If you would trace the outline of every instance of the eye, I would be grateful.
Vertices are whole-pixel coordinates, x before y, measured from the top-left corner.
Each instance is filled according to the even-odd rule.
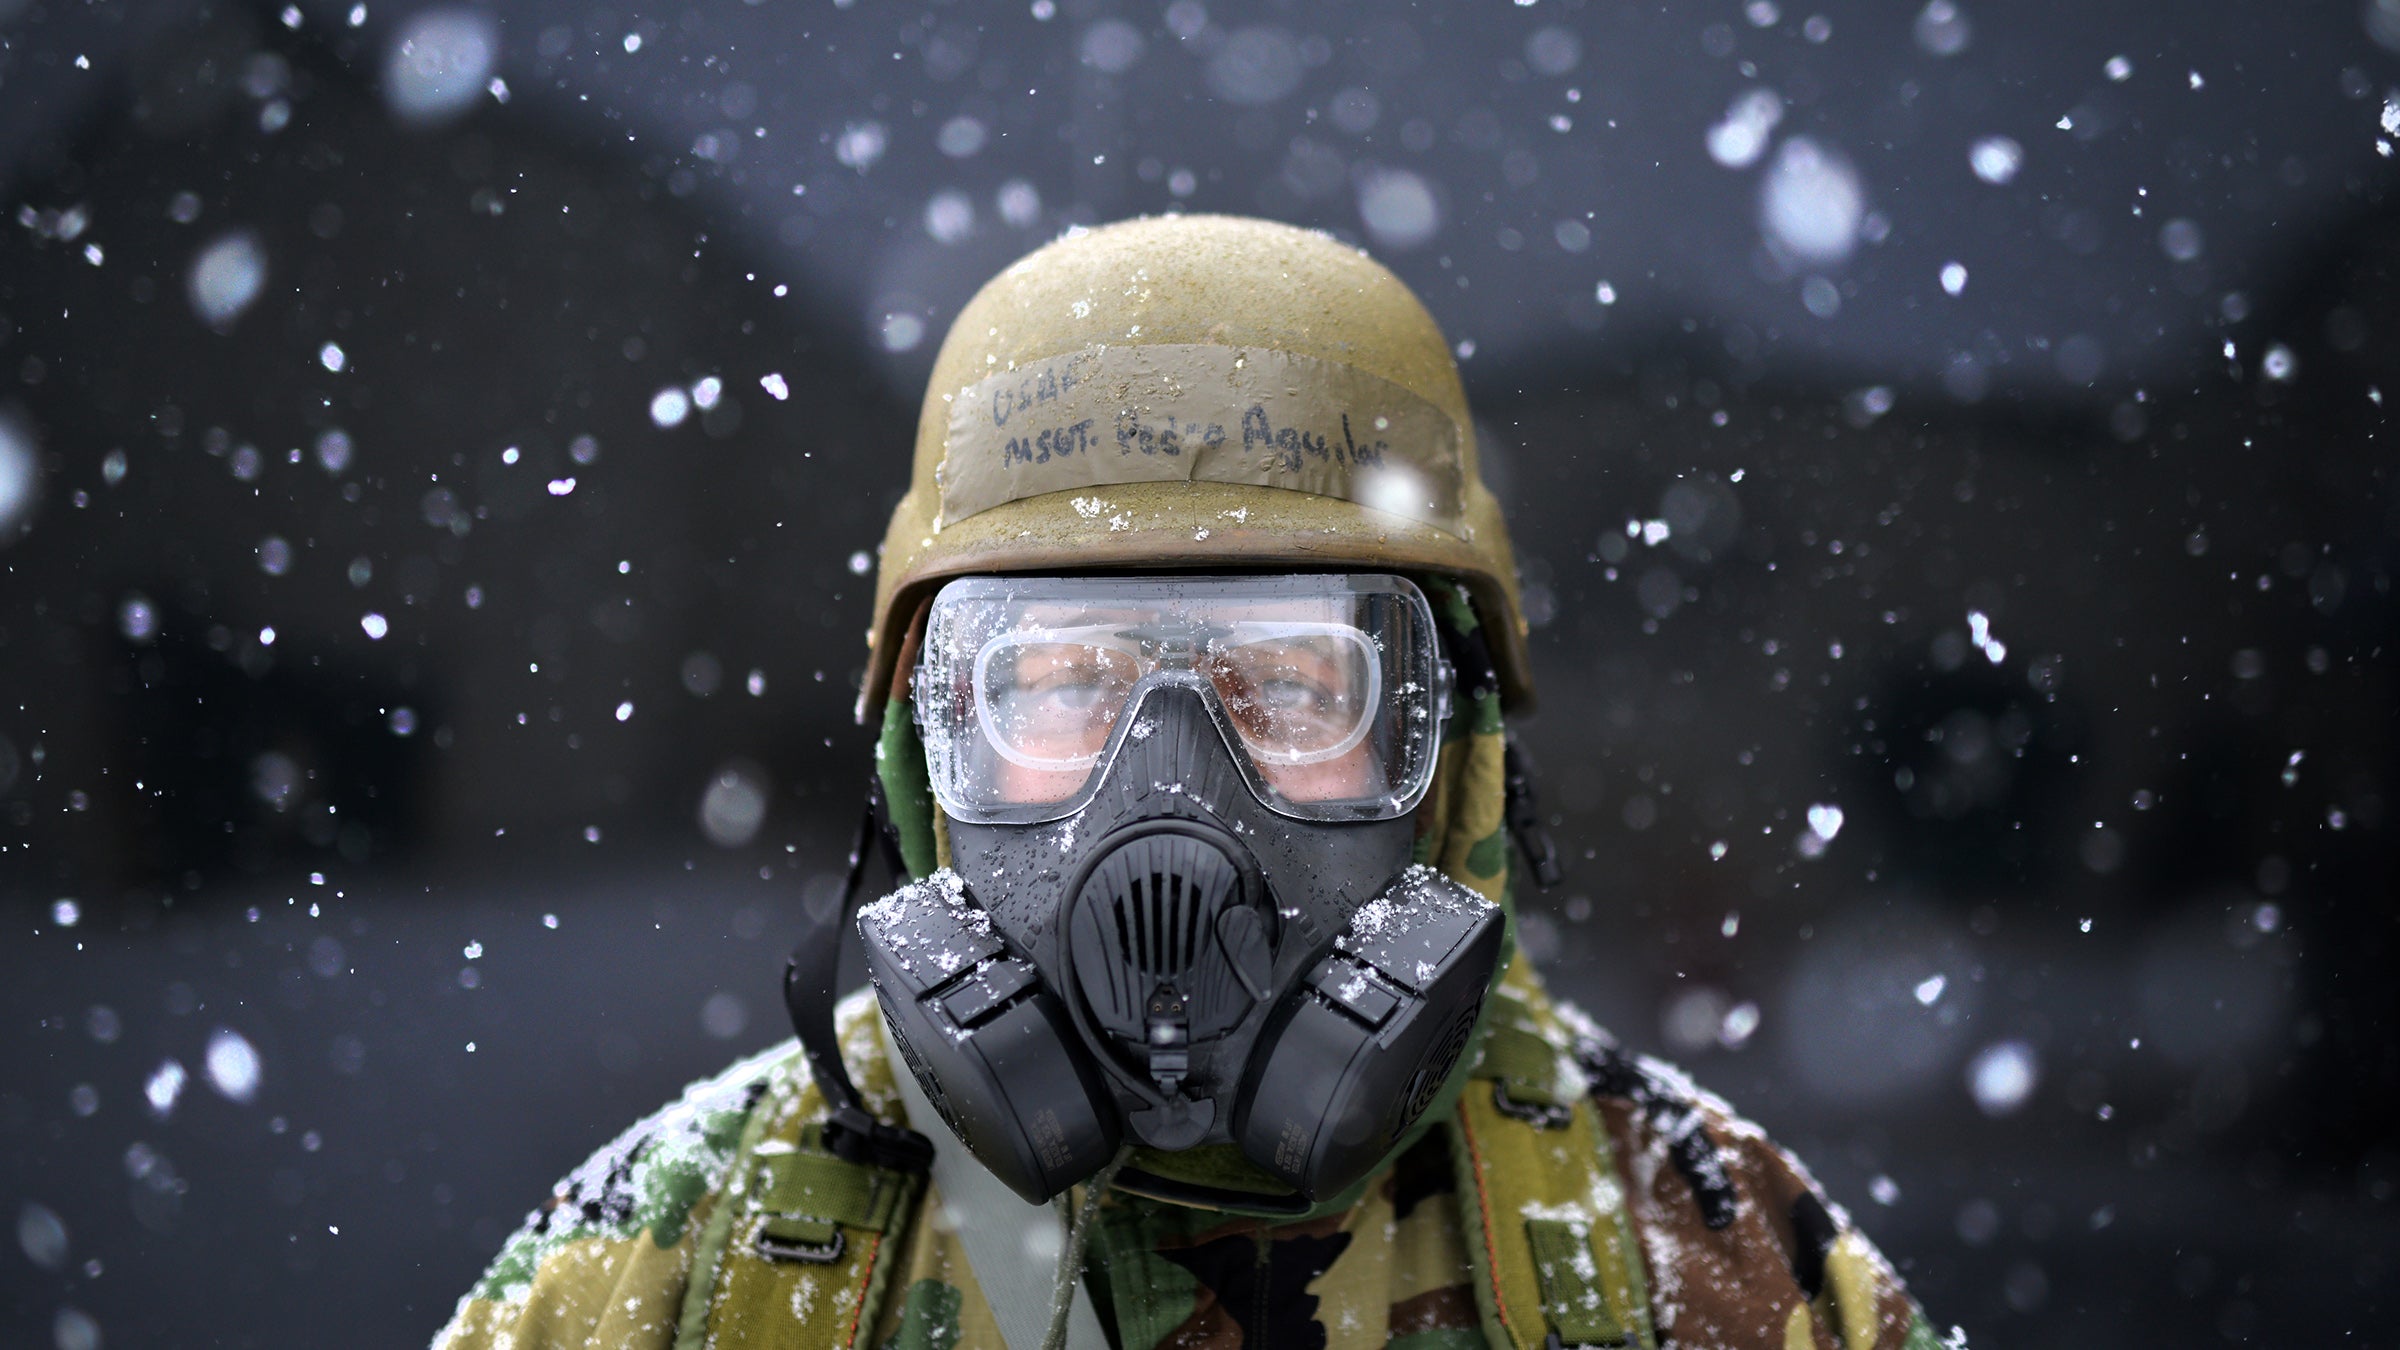
[[[1270,711],[1288,713],[1314,712],[1339,702],[1340,694],[1321,683],[1290,672],[1274,672],[1256,686],[1256,700]]]
[[[1091,672],[1091,678],[1077,680],[1059,679],[1033,688],[1030,692],[1044,701],[1060,709],[1079,711],[1087,710],[1099,704],[1108,691],[1098,672]]]
[[[1016,657],[1002,686],[1029,711],[1059,715],[1087,713],[1121,700],[1134,674],[1122,653],[1078,644],[1027,645]]]

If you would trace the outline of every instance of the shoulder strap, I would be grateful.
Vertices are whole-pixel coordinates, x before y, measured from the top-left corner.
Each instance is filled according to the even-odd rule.
[[[1483,1056],[1450,1124],[1462,1215],[1487,1337],[1496,1350],[1562,1350],[1570,1346],[1656,1349],[1643,1262],[1607,1137],[1566,1046],[1568,1038],[1537,988],[1509,983],[1498,991]]]
[[[830,1102],[796,1055],[775,1076],[745,1127],[737,1156],[696,1254],[676,1339],[676,1350],[755,1348],[781,1350],[846,1350],[861,1343],[883,1301],[898,1244],[922,1197],[923,1172],[841,1156],[826,1141]],[[868,1099],[889,1103],[893,1093],[880,1055],[853,1054]],[[862,998],[841,1008],[841,1039],[855,1043],[872,1034],[872,998]]]

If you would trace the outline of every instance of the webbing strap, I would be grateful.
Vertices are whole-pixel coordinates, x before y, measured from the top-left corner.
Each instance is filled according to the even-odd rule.
[[[1559,1100],[1553,1089],[1557,1051],[1535,1032],[1502,1019],[1506,1016],[1497,1009],[1482,1046],[1482,1054],[1474,1076],[1509,1081],[1518,1095],[1535,1096],[1547,1103]]]
[[[1554,1114],[1529,1112],[1511,1101],[1511,1089],[1553,1092],[1573,1079],[1554,1068],[1565,1055],[1537,1033],[1545,1012],[1504,989],[1492,1021],[1499,1035],[1487,1043],[1479,1075],[1496,1080],[1496,1091],[1464,1093],[1449,1125],[1478,1304],[1494,1345],[1520,1350],[1582,1345],[1656,1349],[1644,1269],[1607,1135],[1589,1098],[1577,1093]],[[1546,1052],[1552,1071],[1543,1073],[1535,1047]]]
[[[1522,1006],[1504,995],[1493,1000],[1494,1010],[1484,1037],[1481,1056],[1471,1077],[1492,1081],[1493,1103],[1504,1113],[1545,1129],[1564,1129],[1581,1084],[1579,1075],[1563,1076],[1559,1071],[1559,1053],[1538,1033],[1511,1019],[1522,1013]]]
[[[1626,1282],[1622,1254],[1614,1250],[1615,1224],[1577,1219],[1531,1218],[1524,1224],[1540,1287],[1543,1313],[1563,1346],[1623,1347],[1636,1343],[1626,1327],[1633,1320],[1632,1291]]]
[[[903,1174],[843,1160],[821,1150],[821,1125],[805,1126],[798,1148],[761,1147],[756,1157],[753,1180],[757,1205],[763,1212],[753,1245],[769,1258],[828,1264],[842,1257],[846,1243],[845,1228],[884,1235],[893,1228],[896,1206],[904,1190]]]
[[[797,1053],[775,1068],[744,1127],[738,1155],[696,1253],[675,1343],[677,1350],[842,1350],[858,1346],[884,1301],[896,1252],[919,1205],[924,1180],[918,1172],[839,1157],[824,1140],[829,1103]],[[837,1017],[837,1044],[849,1050],[865,1101],[890,1101],[882,1057],[858,1054],[875,1034],[866,1019],[878,1019],[871,996],[846,1000]]]

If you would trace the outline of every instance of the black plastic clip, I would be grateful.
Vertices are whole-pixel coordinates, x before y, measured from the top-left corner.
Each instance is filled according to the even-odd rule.
[[[824,1149],[845,1161],[866,1164],[889,1170],[921,1174],[929,1171],[935,1150],[930,1138],[913,1130],[879,1121],[860,1105],[848,1104],[836,1107],[821,1128],[820,1138]]]

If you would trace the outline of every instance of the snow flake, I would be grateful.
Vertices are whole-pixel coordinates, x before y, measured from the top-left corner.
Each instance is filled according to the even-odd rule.
[[[176,1107],[189,1076],[180,1062],[171,1057],[162,1061],[144,1082],[143,1093],[151,1114],[161,1120],[167,1119]]]
[[[417,126],[447,122],[467,112],[491,87],[499,47],[497,23],[491,15],[472,8],[433,8],[411,16],[397,32],[384,62],[382,90],[386,104],[397,119]]]
[[[1966,49],[1971,39],[1972,25],[1952,0],[1929,0],[1914,22],[1913,35],[1919,47],[1931,55],[1942,57],[1954,56]]]
[[[1969,612],[1968,618],[1970,633],[1970,640],[1975,647],[1984,654],[1990,663],[1996,665],[2005,659],[2007,649],[1993,634],[1989,616],[1979,610]]]
[[[1987,1046],[1974,1057],[1967,1070],[1970,1091],[1979,1110],[1989,1117],[2008,1116],[2023,1106],[2038,1085],[2040,1073],[2038,1057],[2030,1043],[2022,1040],[2007,1040]]]
[[[1010,226],[1021,229],[1031,227],[1039,221],[1041,212],[1041,199],[1038,189],[1028,180],[1018,178],[1005,181],[996,192],[995,205],[1002,219]]]
[[[1763,155],[1771,133],[1784,117],[1784,104],[1780,95],[1770,89],[1754,88],[1737,95],[1729,105],[1723,117],[1707,134],[1707,148],[1711,158],[1723,167],[1735,169],[1747,168]]]
[[[1440,210],[1431,185],[1420,175],[1409,169],[1389,168],[1374,171],[1363,178],[1358,189],[1358,210],[1365,227],[1378,243],[1391,250],[1411,249],[1430,240],[1440,228]]]
[[[254,303],[262,291],[267,271],[267,257],[255,234],[246,230],[234,230],[214,238],[197,253],[186,281],[187,297],[203,323],[224,332]]]
[[[923,222],[926,233],[939,243],[948,245],[961,243],[973,234],[975,226],[975,209],[972,201],[965,192],[955,189],[947,189],[935,194],[928,202],[923,215]]]
[[[836,161],[863,174],[870,170],[886,151],[888,136],[883,124],[872,120],[847,124],[835,142]]]
[[[1848,160],[1830,147],[1808,136],[1793,136],[1781,146],[1761,188],[1760,225],[1771,248],[1804,263],[1827,265],[1844,261],[1855,248],[1865,211],[1865,189],[1858,173]]]
[[[1995,185],[2003,185],[2013,180],[2023,166],[2023,147],[2011,137],[1995,135],[1977,139],[1970,148],[1969,163],[1976,177],[1984,182]]]
[[[925,335],[925,322],[915,314],[897,311],[889,311],[882,315],[879,334],[882,347],[888,352],[901,353],[913,350],[921,343]]]
[[[233,1102],[247,1104],[255,1095],[261,1074],[261,1060],[254,1046],[236,1030],[220,1026],[212,1034],[206,1050],[204,1064],[211,1086],[221,1095]]]

